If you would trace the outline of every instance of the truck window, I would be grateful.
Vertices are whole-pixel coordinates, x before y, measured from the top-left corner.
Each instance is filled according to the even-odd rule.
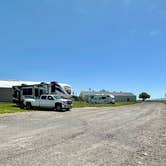
[[[23,90],[23,95],[32,95],[32,88],[26,88],[24,89]]]
[[[54,100],[52,96],[48,96],[48,100]]]
[[[41,98],[42,100],[46,100],[47,96],[42,96]]]

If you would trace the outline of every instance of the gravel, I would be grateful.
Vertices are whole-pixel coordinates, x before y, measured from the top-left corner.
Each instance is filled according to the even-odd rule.
[[[74,109],[69,112],[39,111],[33,112],[10,114],[0,115],[0,166],[138,166],[162,166],[166,165],[166,107],[164,104],[156,103],[140,103],[142,104],[137,104],[112,108],[88,108]]]

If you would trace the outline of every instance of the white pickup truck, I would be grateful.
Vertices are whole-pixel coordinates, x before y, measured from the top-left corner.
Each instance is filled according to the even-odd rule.
[[[40,99],[25,98],[23,102],[24,105],[26,109],[32,109],[33,107],[38,108],[45,108],[54,109],[58,111],[64,110],[64,109],[69,111],[72,107],[72,100],[64,98],[64,97],[57,96],[55,95],[42,95],[40,98]]]

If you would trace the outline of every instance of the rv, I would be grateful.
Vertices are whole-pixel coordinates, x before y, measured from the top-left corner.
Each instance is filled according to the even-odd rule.
[[[107,94],[96,94],[89,96],[88,102],[94,104],[115,104],[115,97],[113,95]]]
[[[58,96],[62,96],[66,98],[71,98],[72,90],[71,86],[69,85],[55,82],[47,83],[41,82],[43,83],[31,85],[22,84],[21,86],[13,86],[13,102],[17,104],[18,106],[22,106],[23,104],[24,99],[39,99],[41,95],[46,94],[52,94]]]

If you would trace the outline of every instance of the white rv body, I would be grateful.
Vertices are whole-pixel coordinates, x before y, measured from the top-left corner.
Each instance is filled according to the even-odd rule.
[[[113,95],[107,94],[94,94],[96,95],[89,96],[89,100],[88,101],[89,103],[98,104],[110,104],[108,103],[114,104],[115,102],[115,97]]]

